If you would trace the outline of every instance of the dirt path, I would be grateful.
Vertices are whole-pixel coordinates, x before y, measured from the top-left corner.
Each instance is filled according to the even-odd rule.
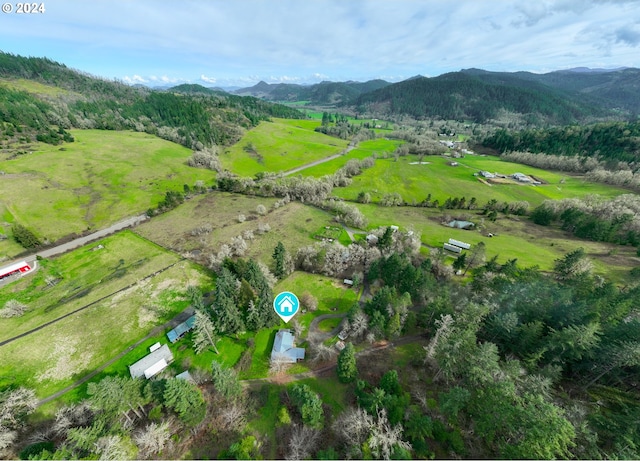
[[[327,162],[335,159],[347,154],[357,146],[350,144],[348,147],[339,153],[325,158],[314,161],[299,167],[294,168],[283,173],[283,176],[288,176],[299,172],[305,169]]]
[[[338,318],[342,318],[346,317],[347,313],[341,313],[339,314],[324,314],[314,318],[310,324],[307,339],[316,342],[322,342],[329,338],[329,337],[337,335],[340,331],[342,322],[332,330],[328,332],[321,332],[318,327],[318,324],[322,321],[326,319]]]
[[[175,327],[186,320],[194,314],[194,309],[190,306],[172,319],[165,323],[156,327],[147,335],[99,367],[75,382],[61,390],[49,396],[42,399],[38,402],[38,406],[45,404],[57,398],[88,381],[109,366],[150,338],[157,335],[166,329]]]

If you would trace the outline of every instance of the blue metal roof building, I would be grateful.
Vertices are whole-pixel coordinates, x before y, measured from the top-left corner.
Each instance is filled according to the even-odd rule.
[[[194,328],[195,324],[195,320],[196,316],[194,314],[184,322],[175,327],[175,328],[167,333],[167,337],[171,343],[174,343],[182,337],[187,332]]]

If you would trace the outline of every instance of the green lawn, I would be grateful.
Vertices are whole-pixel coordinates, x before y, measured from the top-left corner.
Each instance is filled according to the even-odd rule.
[[[355,178],[349,187],[335,189],[334,194],[349,200],[355,200],[360,191],[369,192],[374,202],[379,200],[387,193],[399,193],[405,201],[422,201],[430,194],[442,204],[448,197],[475,197],[481,206],[492,199],[509,202],[526,200],[533,208],[546,199],[579,197],[591,194],[599,194],[606,197],[611,197],[629,192],[623,189],[584,181],[578,177],[573,177],[499,160],[494,157],[469,156],[458,160],[459,166],[453,167],[446,164],[452,159],[436,156],[425,156],[422,161],[430,164],[410,164],[419,161],[417,157],[411,155],[397,159],[378,159],[376,165]],[[535,176],[545,181],[542,185],[501,184],[487,185],[472,175],[481,170],[485,170],[509,175],[518,172]]]
[[[357,289],[350,288],[343,284],[341,280],[315,274],[309,274],[304,272],[296,271],[283,280],[274,287],[274,293],[278,293],[284,291],[289,291],[300,297],[306,290],[318,299],[318,308],[315,312],[300,313],[295,317],[307,330],[313,318],[323,314],[346,313],[358,299],[358,293]]]
[[[256,127],[246,132],[239,142],[224,151],[220,157],[224,167],[242,176],[254,176],[257,172],[268,171],[276,172],[288,170],[338,153],[347,147],[348,141],[328,136],[314,131],[315,127],[319,126],[319,122],[312,120],[297,120],[275,119],[270,122],[262,122]]]
[[[188,306],[185,291],[187,284],[211,285],[210,279],[190,262],[180,260],[175,256],[129,232],[123,232],[103,240],[104,250],[89,251],[95,244],[76,250],[48,263],[36,273],[0,290],[3,303],[8,299],[20,299],[28,305],[29,310],[22,318],[0,319],[1,339],[7,339],[95,301],[91,306],[29,335],[0,347],[3,359],[0,365],[0,388],[9,385],[24,385],[35,389],[39,397],[47,396],[68,385],[107,361]],[[45,275],[62,276],[62,280],[51,288],[45,281]],[[174,266],[152,278],[141,279],[177,261]],[[108,295],[137,281],[134,286],[111,296]]]
[[[0,182],[0,202],[18,222],[33,230],[40,237],[54,241],[66,235],[104,227],[126,217],[141,213],[158,204],[168,190],[182,190],[184,184],[194,185],[199,179],[211,184],[216,174],[211,171],[188,167],[186,162],[192,153],[189,149],[144,133],[91,130],[71,130],[76,142],[58,146],[36,143],[33,153],[10,160],[0,161],[0,169],[7,173]],[[0,254],[13,255],[10,248],[0,241]]]

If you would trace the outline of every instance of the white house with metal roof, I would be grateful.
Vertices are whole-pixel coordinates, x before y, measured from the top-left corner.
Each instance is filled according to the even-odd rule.
[[[148,379],[154,376],[166,368],[173,360],[173,356],[167,344],[165,344],[158,348],[156,348],[149,354],[133,364],[129,366],[131,378],[144,377]]]
[[[280,360],[289,363],[295,363],[304,359],[305,357],[305,349],[303,348],[294,347],[294,337],[291,331],[286,329],[284,329],[277,332],[271,354],[271,361]]]

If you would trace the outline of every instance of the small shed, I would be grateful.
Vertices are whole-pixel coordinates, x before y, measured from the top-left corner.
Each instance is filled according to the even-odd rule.
[[[167,344],[160,347],[130,366],[129,366],[131,378],[135,378],[144,377],[148,379],[154,376],[167,367],[173,360],[173,356]]]
[[[353,286],[354,283],[353,280],[349,279],[344,279],[343,283],[346,285]]]
[[[368,244],[374,245],[378,243],[378,238],[376,235],[372,234],[368,234],[366,237],[366,240]]]
[[[454,253],[461,253],[462,249],[461,248],[454,245],[452,245],[448,243],[444,243],[443,248]]]
[[[171,343],[175,343],[177,341],[189,331],[194,328],[196,316],[194,314],[184,322],[175,327],[175,328],[167,333],[167,337]]]
[[[471,246],[470,244],[450,238],[448,242],[450,244],[459,247],[463,249],[469,250]]]

